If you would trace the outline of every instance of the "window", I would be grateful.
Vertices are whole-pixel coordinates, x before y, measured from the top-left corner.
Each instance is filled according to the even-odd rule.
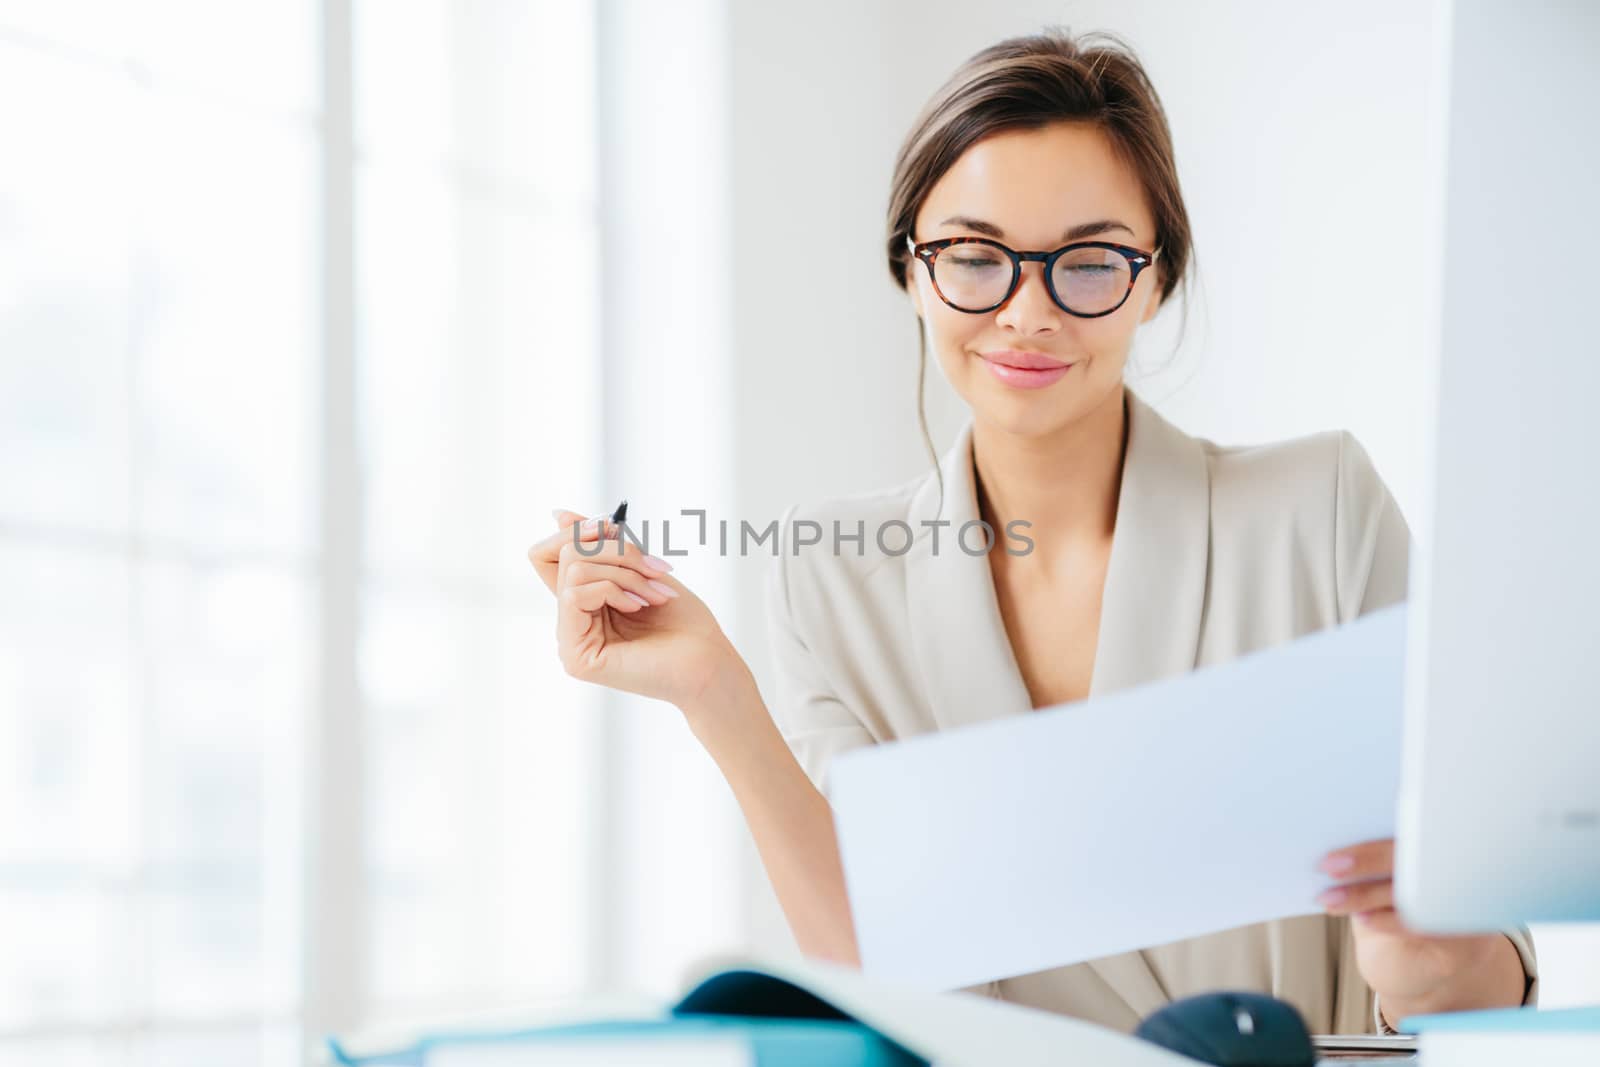
[[[0,1061],[49,1063],[292,1063],[325,1021],[306,1015],[308,989],[345,1008],[339,1025],[587,987],[594,871],[583,797],[597,762],[592,691],[567,680],[548,651],[551,603],[525,566],[526,543],[549,525],[546,502],[596,499],[598,400],[593,11],[584,3],[204,3],[169,0],[130,11],[106,2],[0,7],[0,432]],[[324,900],[324,867],[339,845],[352,845],[342,901]],[[326,189],[343,187],[353,209],[326,214]],[[340,703],[330,673],[355,680],[355,704]],[[353,531],[351,555],[330,544]]]

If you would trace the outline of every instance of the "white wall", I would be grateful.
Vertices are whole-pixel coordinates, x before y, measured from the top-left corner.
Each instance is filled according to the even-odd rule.
[[[1170,358],[1180,315],[1174,305],[1146,329],[1136,351],[1141,366],[1169,368],[1134,384],[1187,430],[1227,443],[1262,441],[1334,427],[1349,427],[1363,441],[1408,515],[1418,509],[1423,457],[1414,418],[1422,398],[1431,303],[1411,270],[1410,252],[1433,234],[1429,75],[1437,19],[1428,0],[1354,0],[1338,7],[1259,3],[1012,2],[1001,6],[930,0],[863,4],[826,0],[806,5],[730,4],[733,281],[734,493],[741,515],[764,522],[790,503],[890,484],[927,468],[915,416],[916,320],[883,263],[884,214],[894,153],[919,107],[957,64],[986,43],[1051,23],[1119,32],[1139,51],[1168,111],[1194,233],[1200,285],[1183,346]],[[768,679],[758,560],[737,562],[737,642],[764,681]],[[768,952],[793,952],[792,943],[747,842],[749,923],[754,943]],[[1546,999],[1600,994],[1600,980],[1579,977],[1580,942],[1555,940]],[[932,408],[941,452],[960,413],[934,366]],[[1357,307],[1349,299],[1383,279],[1383,293]],[[802,271],[810,248],[820,269]]]

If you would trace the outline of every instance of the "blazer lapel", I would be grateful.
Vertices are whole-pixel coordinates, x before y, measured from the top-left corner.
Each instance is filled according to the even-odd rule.
[[[1127,389],[1128,436],[1110,559],[1106,576],[1090,700],[1132,686],[1182,674],[1195,668],[1205,601],[1209,551],[1210,507],[1209,467],[1202,444],[1170,424],[1131,391]],[[1171,1001],[1141,950],[1091,960],[1088,965],[1143,1018]]]
[[[973,526],[965,539],[975,553],[965,552],[957,541],[964,524],[979,519],[972,459],[972,420],[967,420],[940,464],[945,488],[941,509],[937,479],[927,478],[911,501],[909,516],[915,538],[906,558],[910,637],[927,689],[933,719],[941,730],[1030,711],[1032,706],[1000,614],[988,558],[980,549],[982,530]],[[945,521],[949,525],[931,529],[924,523]]]
[[[1090,698],[1188,672],[1196,666],[1209,563],[1210,497],[1209,468],[1203,445],[1162,418],[1131,390],[1127,390],[1128,436],[1111,552],[1105,584]]]
[[[1181,674],[1195,667],[1206,591],[1210,517],[1209,470],[1203,446],[1164,419],[1126,388],[1127,441],[1112,546],[1105,582],[1090,699],[1145,682]],[[978,519],[972,459],[972,423],[969,418],[940,464],[946,489],[941,510],[936,479],[927,479],[913,498],[909,515],[915,540],[906,555],[910,637],[925,679],[934,720],[942,730],[1033,710],[1005,630],[987,557],[965,553],[955,539],[964,523]],[[1142,951],[1133,951],[1087,963],[1142,1018],[1169,1001]],[[937,550],[925,521],[948,520],[939,531]],[[975,527],[968,542],[976,547],[980,535]]]

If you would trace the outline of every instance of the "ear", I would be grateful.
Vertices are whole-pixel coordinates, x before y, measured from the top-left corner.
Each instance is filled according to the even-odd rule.
[[[916,315],[919,319],[923,318],[922,296],[916,272],[916,261],[914,257],[908,262],[907,271],[906,291],[910,299]]]

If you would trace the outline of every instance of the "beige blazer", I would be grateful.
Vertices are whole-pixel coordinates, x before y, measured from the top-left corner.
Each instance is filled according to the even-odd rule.
[[[1350,619],[1406,598],[1409,532],[1401,513],[1362,447],[1349,432],[1326,432],[1257,447],[1223,447],[1181,431],[1126,389],[1127,444],[1090,693],[1094,697],[1235,658]],[[943,460],[944,510],[933,471],[891,488],[788,509],[780,526],[787,538],[796,520],[819,522],[823,542],[794,552],[786,543],[770,573],[768,604],[776,687],[771,711],[801,765],[825,794],[831,759],[849,749],[1032,710],[1005,630],[986,557],[952,549],[953,533],[977,516],[970,419]],[[972,991],[1130,1031],[1150,1012],[1179,997],[1221,988],[1266,992],[1294,1003],[1314,1032],[1363,1033],[1383,1029],[1372,991],[1357,972],[1349,919],[1307,914],[993,982]],[[1529,1003],[1537,996],[1532,939],[1521,929],[1511,932],[1529,978]],[[924,520],[949,519],[936,554]],[[902,555],[906,531],[890,526],[880,547],[876,532],[896,519],[917,536]],[[843,539],[864,528],[863,545],[847,539],[833,552],[835,522]]]

